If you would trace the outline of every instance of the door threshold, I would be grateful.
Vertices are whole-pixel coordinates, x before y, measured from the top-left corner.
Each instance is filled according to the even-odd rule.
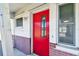
[[[26,56],[39,56],[37,54],[33,53],[32,53],[29,55]]]

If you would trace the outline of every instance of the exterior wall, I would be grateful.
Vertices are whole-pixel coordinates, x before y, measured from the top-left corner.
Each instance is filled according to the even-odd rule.
[[[41,7],[35,9],[34,10],[30,10],[29,11],[26,8],[24,8],[15,13],[15,19],[13,19],[11,20],[11,24],[12,24],[11,26],[15,28],[12,28],[13,40],[14,41],[14,47],[18,48],[20,50],[24,52],[24,51],[29,51],[30,54],[30,49],[32,49],[33,50],[33,48],[30,46],[30,44],[33,45],[33,43],[31,43],[32,42],[31,39],[32,37],[31,36],[33,36],[33,34],[31,34],[31,27],[30,26],[32,25],[32,23],[30,23],[30,18],[31,18],[30,15],[32,14],[30,12],[36,13],[35,12],[39,12],[39,11],[45,10],[45,9],[48,9],[48,4],[45,5]],[[16,21],[14,20],[21,17],[26,17],[26,19],[23,20],[23,27],[16,27],[15,23],[16,24]],[[33,5],[33,7],[30,6],[30,8],[28,7],[28,9],[32,9],[33,7],[36,7],[37,5],[40,5],[40,4],[36,4],[34,5],[34,4],[32,4]],[[23,47],[23,45],[26,47],[27,46],[26,50],[24,50],[25,48]],[[25,52],[26,54],[28,54],[28,52]],[[24,44],[24,40],[26,43]],[[29,45],[28,47],[27,45]],[[23,12],[21,13],[21,12]],[[27,41],[27,42],[26,41]],[[30,42],[31,41],[31,42]],[[29,48],[30,47],[30,48]]]
[[[12,28],[13,39],[14,43],[14,47],[18,49],[26,54],[30,54],[30,48],[31,50],[30,45],[30,39],[31,41],[30,36],[30,25],[29,20],[30,22],[29,18],[29,14],[26,12],[24,13],[23,13],[19,15],[15,16],[15,17],[12,21],[13,25],[11,26],[15,28]],[[25,18],[23,20],[23,27],[16,27],[16,19],[19,18],[21,17]]]
[[[60,47],[62,47],[62,48],[58,49],[58,45],[57,44],[58,44],[58,4],[55,3],[52,3],[52,4],[47,4],[40,7],[39,7],[33,10],[31,10],[31,23],[34,23],[32,22],[33,19],[32,16],[35,13],[39,12],[39,11],[45,10],[45,9],[49,9],[50,12],[50,15],[49,18],[51,19],[49,20],[49,31],[51,31],[49,32],[49,41],[50,41],[50,45],[52,43],[52,45],[50,46],[51,49],[53,47],[52,51],[53,50],[51,53],[51,50],[49,49],[50,50],[50,54],[54,54],[55,52],[58,52],[58,54],[55,54],[55,55],[59,55],[59,53],[61,53],[61,55],[67,56],[66,55],[71,55],[72,56],[72,55],[78,55],[78,51],[75,51],[75,50],[68,48],[60,46]],[[33,45],[33,41],[32,41],[32,45]],[[33,26],[30,27],[33,28]],[[53,51],[56,51],[53,53]],[[31,30],[32,31],[32,29]],[[73,52],[71,53],[71,52]],[[32,34],[32,33],[31,33]],[[32,36],[33,36],[33,35]],[[32,37],[31,37],[32,38]],[[33,39],[32,39],[33,40]],[[32,50],[33,50],[33,49]],[[76,53],[75,52],[76,52]]]
[[[54,3],[50,3],[52,4],[47,4],[43,5],[40,7],[36,8],[32,10],[29,10],[29,11],[25,9],[25,8],[16,13],[16,16],[14,20],[13,21],[14,25],[14,29],[12,33],[13,33],[13,37],[15,41],[15,47],[19,49],[24,52],[27,50],[24,51],[23,49],[25,49],[30,50],[29,46],[30,46],[30,43],[32,45],[31,48],[31,52],[33,52],[33,46],[32,48],[33,45],[33,35],[32,31],[33,33],[32,29],[33,31],[32,27],[33,29],[32,24],[33,24],[32,19],[33,21],[32,17],[33,13],[35,13],[46,9],[50,9],[49,12],[50,10],[50,15],[49,19],[50,17],[49,26],[50,26],[49,29],[50,33],[49,31],[49,37],[50,43],[54,43],[51,45],[56,49],[62,51],[66,51],[64,52],[72,53],[68,55],[74,55],[72,54],[78,55],[79,53],[79,51],[78,50],[74,50],[66,47],[59,46],[57,45],[58,43],[57,44],[58,40],[58,4]],[[75,37],[76,42],[76,46],[74,47],[79,48],[79,38],[78,40],[79,36],[79,26],[78,22],[79,22],[78,18],[79,14],[79,4],[78,3],[74,5],[76,6],[75,9],[75,13],[76,17],[75,15],[76,21],[76,29],[75,33],[76,31],[75,35],[76,33],[76,39]],[[23,25],[25,26],[21,27],[16,27],[15,24],[15,19],[18,18],[20,17],[24,17],[28,18],[23,20]],[[27,41],[27,43],[25,44],[24,45],[23,41]],[[29,45],[27,49],[27,47],[23,47],[26,46],[26,45]],[[22,13],[20,12],[25,11]],[[30,42],[31,40],[31,43]],[[30,54],[30,51],[29,52]]]
[[[31,25],[30,20],[31,16],[30,18],[30,12],[28,10],[33,8],[41,4],[30,4],[33,6],[30,6],[26,8],[27,7],[22,8],[15,13],[15,18],[11,20],[11,25],[12,23],[11,27],[12,26],[11,30],[12,28],[13,39],[14,43],[14,47],[20,50],[26,54],[30,54],[31,50],[31,26],[30,28]],[[16,20],[14,20],[21,17],[25,18],[23,20],[23,27],[16,27]],[[13,29],[13,27],[14,27],[14,28]]]

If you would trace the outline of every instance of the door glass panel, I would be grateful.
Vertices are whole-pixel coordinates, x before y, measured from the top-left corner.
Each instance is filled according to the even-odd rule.
[[[46,35],[46,17],[44,15],[42,18],[42,37],[45,37]]]
[[[71,45],[75,45],[75,24],[74,11],[74,4],[64,4],[66,5],[59,6],[59,38],[58,42],[61,43]]]

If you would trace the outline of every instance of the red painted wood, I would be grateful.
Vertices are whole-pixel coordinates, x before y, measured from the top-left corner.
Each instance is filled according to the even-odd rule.
[[[48,56],[49,54],[49,10],[46,10],[33,14],[33,52],[41,56]],[[46,16],[46,36],[44,37],[42,37],[42,33],[41,35],[42,31],[42,23],[41,25],[42,20],[42,16]]]

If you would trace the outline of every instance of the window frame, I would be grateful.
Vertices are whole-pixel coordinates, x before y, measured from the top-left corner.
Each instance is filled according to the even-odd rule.
[[[23,17],[19,18],[16,19],[16,27],[24,27],[23,26]],[[20,20],[18,19],[22,19],[22,23],[21,26],[18,26],[17,23],[18,23],[17,20]]]
[[[60,22],[59,18],[60,20],[59,15],[59,7],[66,4],[70,4],[68,3],[64,3],[62,4],[58,4],[58,25],[57,26],[58,30],[57,28],[58,35],[57,44],[60,45],[68,47],[74,47],[72,48],[76,47],[76,32],[75,35],[75,39],[74,37],[75,44],[73,45],[63,43],[65,44],[61,43],[59,43],[58,39],[59,41],[59,20]],[[76,21],[75,14],[76,13],[75,10],[76,12],[75,8],[75,4],[73,2],[74,8],[74,18]],[[74,33],[76,30],[75,28],[75,30]],[[75,22],[74,21],[74,23],[75,23]],[[76,27],[76,26],[75,25],[75,27]]]

